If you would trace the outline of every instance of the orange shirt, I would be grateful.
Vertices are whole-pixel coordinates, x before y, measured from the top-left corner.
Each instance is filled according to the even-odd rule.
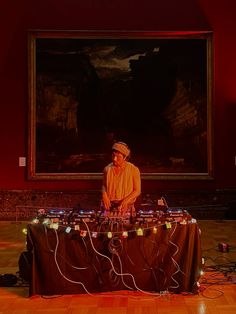
[[[115,171],[115,167],[112,162],[104,168],[104,182],[103,184],[108,196],[111,201],[118,200],[122,200],[130,194],[136,189],[137,191],[137,196],[140,194],[141,188],[140,170],[133,164],[129,162],[125,162],[124,167],[121,168],[118,174]],[[130,202],[134,204],[136,197]]]

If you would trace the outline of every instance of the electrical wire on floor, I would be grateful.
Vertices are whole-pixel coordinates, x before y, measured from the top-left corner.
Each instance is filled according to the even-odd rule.
[[[223,290],[216,288],[217,286],[222,287],[231,285],[236,283],[236,262],[231,260],[226,256],[220,255],[213,258],[208,256],[204,256],[204,263],[203,270],[205,274],[200,278],[200,286],[199,293],[204,297],[210,299],[216,299],[223,296],[224,294]],[[225,263],[215,264],[219,261],[225,261]],[[209,261],[213,262],[209,265],[206,265],[206,261],[209,264]],[[208,251],[213,249],[213,248],[203,251],[208,253]],[[214,250],[219,251],[215,247]]]

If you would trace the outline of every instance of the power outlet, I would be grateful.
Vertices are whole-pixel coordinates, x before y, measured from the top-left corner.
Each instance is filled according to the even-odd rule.
[[[19,167],[25,167],[26,165],[26,157],[19,157]]]

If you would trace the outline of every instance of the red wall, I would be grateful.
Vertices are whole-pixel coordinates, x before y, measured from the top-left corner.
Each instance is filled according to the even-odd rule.
[[[83,29],[128,30],[213,30],[215,38],[215,68],[213,112],[214,116],[214,149],[215,179],[211,181],[143,181],[143,189],[164,189],[191,188],[202,189],[227,188],[236,187],[236,167],[233,162],[236,154],[236,125],[235,121],[236,113],[236,26],[235,13],[236,5],[234,0],[217,1],[209,0],[167,0],[163,1],[151,0],[51,0],[23,0],[19,1],[4,1],[1,7],[0,30],[1,34],[0,61],[0,85],[1,89],[0,100],[0,143],[1,147],[0,162],[0,189],[98,189],[101,184],[100,180],[55,182],[50,181],[38,182],[26,181],[26,168],[18,167],[18,157],[27,155],[27,29],[65,29],[79,30]]]

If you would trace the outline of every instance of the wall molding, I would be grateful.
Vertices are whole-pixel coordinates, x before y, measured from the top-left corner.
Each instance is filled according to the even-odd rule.
[[[37,212],[37,208],[72,208],[79,205],[83,208],[88,209],[99,209],[101,196],[100,190],[59,190],[55,191],[41,190],[0,190],[0,220],[13,221],[29,221]],[[181,207],[186,208],[196,219],[236,219],[236,189],[219,189],[215,190],[168,190],[154,191],[142,194],[139,201],[141,202],[143,199],[148,197],[155,201],[161,196],[166,197],[168,205],[171,207]]]

